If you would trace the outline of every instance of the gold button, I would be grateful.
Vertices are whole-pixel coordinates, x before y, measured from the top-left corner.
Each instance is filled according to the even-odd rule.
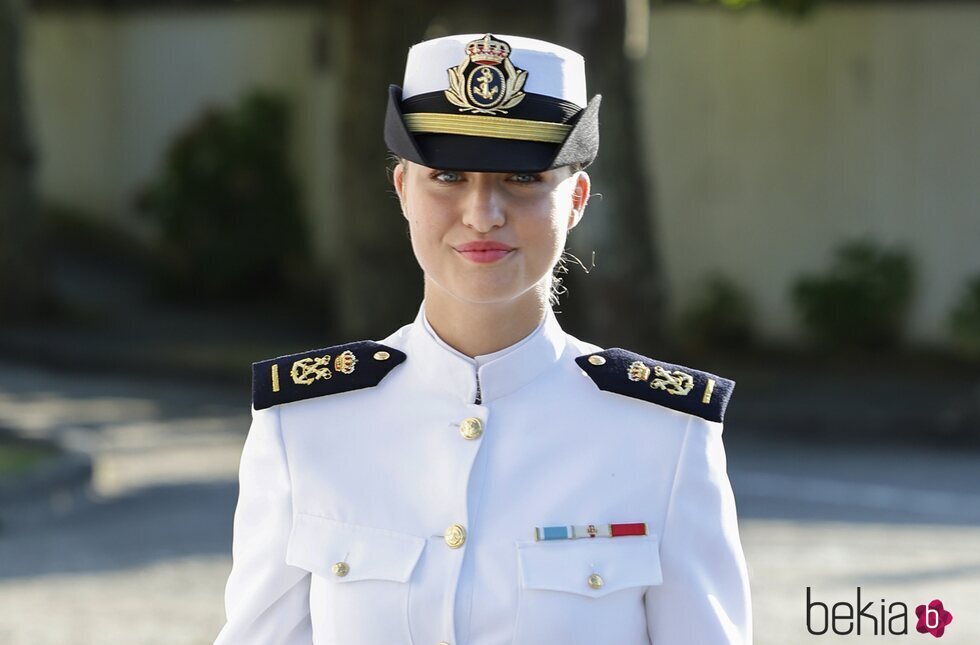
[[[349,565],[345,562],[336,562],[332,567],[332,571],[335,576],[340,577],[344,577],[348,574],[350,570]]]
[[[603,578],[599,574],[593,573],[588,578],[588,585],[593,589],[599,589],[603,586],[604,582]]]
[[[588,362],[593,365],[598,366],[604,365],[606,363],[606,359],[599,355],[593,355],[588,358]]]
[[[377,351],[373,356],[375,360],[382,361],[386,360],[390,358],[390,354],[386,351]]]
[[[480,437],[483,432],[483,425],[481,419],[474,417],[468,417],[460,424],[460,432],[465,439],[470,440],[474,440]]]
[[[466,532],[464,527],[459,524],[453,524],[444,532],[444,540],[449,547],[453,549],[457,549],[463,546],[466,540]]]

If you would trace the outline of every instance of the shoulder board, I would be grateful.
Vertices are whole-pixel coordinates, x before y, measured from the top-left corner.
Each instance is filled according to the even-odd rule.
[[[600,352],[580,356],[575,359],[578,364],[600,389],[630,397],[644,400],[715,422],[723,421],[725,410],[735,385],[734,381],[685,367],[654,360],[620,348],[611,348]]]
[[[401,351],[370,341],[360,341],[257,362],[253,364],[253,388],[252,405],[257,411],[276,405],[375,386],[396,366],[406,360],[406,355]]]

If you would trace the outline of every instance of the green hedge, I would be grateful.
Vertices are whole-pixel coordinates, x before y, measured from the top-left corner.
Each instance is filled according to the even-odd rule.
[[[180,134],[168,149],[161,174],[139,197],[139,206],[157,225],[160,235],[158,280],[168,294],[192,299],[233,300],[261,293],[288,291],[304,280],[310,268],[310,243],[302,211],[299,188],[289,163],[290,118],[287,100],[275,94],[254,91],[231,109],[210,109]]]
[[[868,240],[846,242],[835,251],[833,264],[824,272],[800,277],[792,287],[792,300],[805,329],[816,342],[829,347],[874,349],[896,346],[902,341],[907,314],[914,294],[914,263],[906,251],[899,249],[885,249]]]

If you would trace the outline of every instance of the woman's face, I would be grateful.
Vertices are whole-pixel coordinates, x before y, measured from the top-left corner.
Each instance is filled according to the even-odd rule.
[[[589,193],[589,177],[584,171],[572,172],[567,166],[540,173],[493,173],[442,171],[406,161],[395,168],[393,178],[404,216],[409,223],[414,253],[426,277],[427,289],[440,289],[447,296],[472,304],[505,303],[519,298],[540,297],[547,301],[551,273],[563,250],[568,232],[581,219]]]

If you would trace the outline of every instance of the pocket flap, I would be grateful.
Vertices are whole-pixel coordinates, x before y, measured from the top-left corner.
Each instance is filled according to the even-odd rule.
[[[295,514],[286,555],[287,564],[305,569],[326,578],[341,582],[375,579],[405,582],[409,580],[426,542],[424,538],[377,528],[351,524],[312,515]],[[333,566],[341,561],[347,565],[345,575],[335,574]]]
[[[616,591],[632,587],[658,585],[662,583],[662,578],[657,535],[639,537],[600,538],[560,541],[518,542],[518,557],[522,584],[525,589],[560,591],[595,597],[603,596]],[[600,579],[589,579],[595,573]]]

